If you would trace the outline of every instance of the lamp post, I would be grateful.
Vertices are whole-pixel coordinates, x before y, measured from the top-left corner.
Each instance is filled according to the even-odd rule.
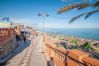
[[[44,53],[43,46],[44,39],[44,35],[45,29],[44,31],[45,26],[44,28],[45,22],[44,21],[45,17],[46,17],[50,16],[47,14],[43,14],[39,13],[38,16],[41,16],[43,20],[43,38],[42,45],[42,49],[41,53]]]

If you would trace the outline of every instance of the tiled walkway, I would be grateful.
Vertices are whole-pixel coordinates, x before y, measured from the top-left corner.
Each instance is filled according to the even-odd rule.
[[[27,47],[24,47],[24,50],[19,50],[22,52],[19,53],[14,57],[10,60],[8,62],[6,65],[7,66],[47,66],[47,62],[46,61],[43,53],[41,53],[42,49],[42,39],[34,39],[30,42],[30,45],[28,46],[27,44],[29,44],[29,42],[28,42],[25,44],[23,45],[27,45]]]
[[[33,50],[32,55],[29,66],[47,66],[47,62],[43,53],[41,53],[42,51],[42,40],[40,40],[34,51]]]

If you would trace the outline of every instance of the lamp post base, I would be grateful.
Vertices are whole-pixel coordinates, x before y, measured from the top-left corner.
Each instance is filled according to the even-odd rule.
[[[41,51],[41,53],[46,53],[43,51]]]

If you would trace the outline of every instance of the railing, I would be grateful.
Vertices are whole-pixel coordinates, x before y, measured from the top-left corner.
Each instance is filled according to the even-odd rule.
[[[46,43],[44,49],[45,47],[45,51],[49,58],[53,57],[54,61],[56,65],[57,66],[99,66],[99,60],[89,57],[89,55],[88,54],[83,52],[79,50],[64,50],[63,48],[59,48],[55,46],[52,44]]]
[[[11,51],[7,53],[0,57],[0,63],[7,61],[7,60],[13,53],[13,51]]]

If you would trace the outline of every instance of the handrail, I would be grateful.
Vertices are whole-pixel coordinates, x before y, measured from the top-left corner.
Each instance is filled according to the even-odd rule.
[[[66,58],[67,57],[71,59],[77,63],[83,65],[84,66],[88,66],[84,63],[80,62],[80,61],[75,59],[68,55],[68,51],[64,52],[63,52],[60,50],[47,44],[44,44],[53,50],[54,52],[58,52],[64,55],[65,57],[64,62],[65,62],[67,61],[65,60]],[[65,66],[67,66],[66,63],[65,64]]]
[[[87,57],[85,57],[84,56],[83,61],[89,65],[90,65],[93,66],[91,65],[95,66],[99,66],[99,60],[93,58]]]

